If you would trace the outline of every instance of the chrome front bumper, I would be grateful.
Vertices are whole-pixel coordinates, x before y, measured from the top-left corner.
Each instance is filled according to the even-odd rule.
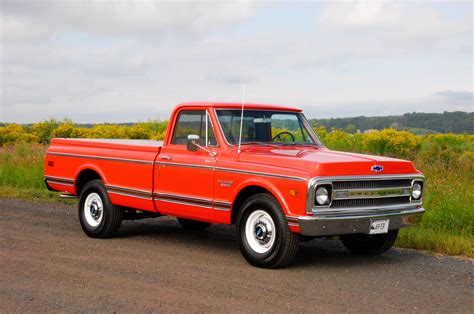
[[[381,219],[389,219],[389,230],[398,229],[418,224],[425,211],[421,206],[407,205],[400,205],[382,209],[366,209],[322,210],[309,216],[302,216],[298,217],[299,230],[301,234],[309,236],[330,236],[346,234],[364,233],[368,235],[371,221]]]

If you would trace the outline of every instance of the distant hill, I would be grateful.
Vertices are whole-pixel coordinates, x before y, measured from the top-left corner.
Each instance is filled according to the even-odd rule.
[[[373,129],[382,129],[392,127],[401,130],[407,130],[417,134],[438,133],[463,133],[474,134],[474,112],[458,112],[430,113],[408,113],[397,116],[389,116],[367,117],[363,116],[346,118],[312,119],[310,120],[313,125],[323,125],[329,129],[334,128],[343,129],[352,133],[358,130],[362,131]]]

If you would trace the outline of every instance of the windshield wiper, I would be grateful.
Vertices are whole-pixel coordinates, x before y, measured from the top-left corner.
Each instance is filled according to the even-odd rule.
[[[301,143],[293,142],[291,143],[283,143],[280,145],[285,146],[306,146],[315,147],[317,148],[322,147],[321,146],[315,143]]]
[[[266,142],[252,141],[254,142],[244,142],[240,144],[243,145],[257,145],[266,146],[279,147],[279,145],[277,144]]]

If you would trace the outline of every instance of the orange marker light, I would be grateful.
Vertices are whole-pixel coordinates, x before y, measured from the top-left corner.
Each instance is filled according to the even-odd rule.
[[[290,196],[293,197],[299,197],[300,195],[300,191],[295,189],[289,189],[288,191]]]

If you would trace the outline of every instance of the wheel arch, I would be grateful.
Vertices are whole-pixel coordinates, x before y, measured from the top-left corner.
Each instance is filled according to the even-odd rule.
[[[279,203],[282,208],[284,213],[288,213],[289,212],[287,203],[284,198],[279,189],[272,184],[268,182],[264,181],[254,181],[253,180],[241,184],[237,190],[238,191],[233,198],[231,213],[231,223],[235,224],[238,212],[241,206],[245,200],[253,195],[260,193],[267,193],[273,196]]]
[[[81,192],[83,187],[89,182],[96,179],[102,180],[105,185],[106,181],[105,177],[102,172],[101,170],[96,167],[92,165],[85,165],[79,169],[78,170],[75,176],[75,187],[76,195],[79,196]]]

